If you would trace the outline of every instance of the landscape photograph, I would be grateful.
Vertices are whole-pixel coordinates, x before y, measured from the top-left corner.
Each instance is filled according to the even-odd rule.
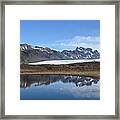
[[[100,100],[100,20],[20,20],[20,100]]]

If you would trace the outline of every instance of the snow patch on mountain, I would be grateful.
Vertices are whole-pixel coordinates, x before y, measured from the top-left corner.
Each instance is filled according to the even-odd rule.
[[[99,59],[89,60],[85,59],[87,60],[56,60],[44,61],[32,63],[28,63],[31,65],[36,65],[49,64],[55,65],[68,64],[78,63],[91,62],[99,62],[101,60]]]

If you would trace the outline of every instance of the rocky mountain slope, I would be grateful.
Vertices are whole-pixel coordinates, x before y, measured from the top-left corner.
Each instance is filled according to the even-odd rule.
[[[20,44],[20,62],[22,63],[26,63],[35,62],[47,60],[70,60],[85,59],[99,59],[100,57],[100,53],[96,50],[94,50],[91,48],[78,47],[74,50],[63,50],[62,52],[50,49],[50,48],[47,47],[43,48],[45,47],[34,46],[34,47],[28,44]]]

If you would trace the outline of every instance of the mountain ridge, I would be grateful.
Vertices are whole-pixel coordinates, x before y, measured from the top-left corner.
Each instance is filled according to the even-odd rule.
[[[24,44],[20,44],[20,61],[21,65],[23,63],[27,63],[36,62],[48,60],[70,60],[85,59],[99,59],[100,57],[100,53],[96,50],[91,49],[93,48],[76,47],[76,49],[74,50],[64,50],[60,52],[61,51],[54,50],[47,47],[35,46],[30,45],[26,43]]]

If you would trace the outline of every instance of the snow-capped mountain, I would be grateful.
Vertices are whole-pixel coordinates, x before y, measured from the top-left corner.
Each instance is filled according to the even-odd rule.
[[[20,44],[20,51],[31,50],[32,50],[32,46],[31,45],[24,43],[26,44]]]
[[[99,59],[100,57],[100,55],[98,51],[96,50],[92,50],[92,48],[88,48],[78,47],[76,49],[72,51],[64,50],[62,52],[63,54],[68,56],[73,59]]]
[[[99,59],[100,57],[100,53],[96,50],[92,50],[92,48],[77,47],[75,50],[63,50],[62,52],[50,49],[50,48],[47,47],[43,48],[45,47],[36,46],[32,46],[28,44],[20,44],[20,53],[21,63],[27,63],[36,62],[50,60],[71,60],[86,59]]]

